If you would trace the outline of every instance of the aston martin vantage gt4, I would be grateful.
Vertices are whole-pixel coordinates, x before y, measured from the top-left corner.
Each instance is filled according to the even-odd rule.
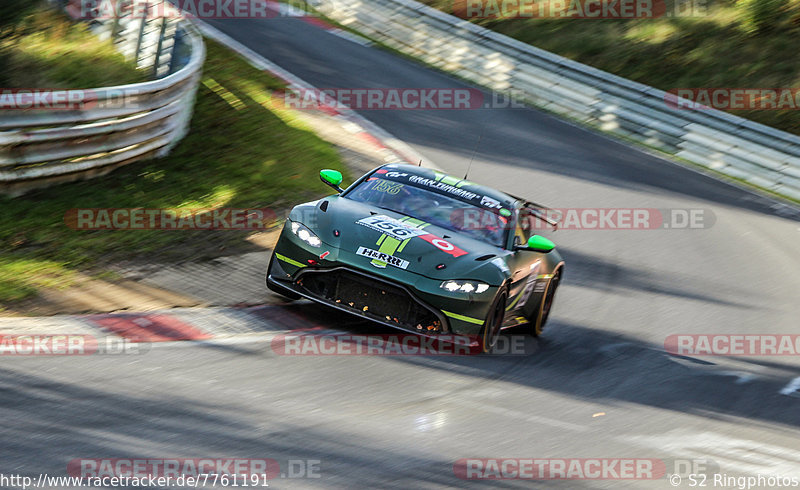
[[[266,282],[270,290],[292,299],[305,298],[399,329],[431,336],[446,334],[471,336],[485,353],[494,347],[501,329],[524,325],[533,336],[543,333],[565,266],[552,241],[533,232],[547,228],[542,224],[558,225],[543,212],[543,207],[499,191],[426,168],[393,164],[374,169],[343,190],[339,171],[321,170],[320,179],[336,190],[336,194],[292,208],[268,266]]]

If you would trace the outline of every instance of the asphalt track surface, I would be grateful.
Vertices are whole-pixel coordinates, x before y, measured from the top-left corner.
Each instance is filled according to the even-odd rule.
[[[800,372],[799,357],[677,358],[664,353],[664,339],[671,334],[797,333],[800,320],[800,221],[786,208],[529,108],[455,111],[362,111],[364,115],[454,175],[463,174],[481,131],[483,135],[469,178],[554,207],[701,209],[714,218],[707,229],[612,230],[561,230],[552,234],[568,265],[545,336],[528,342],[527,356],[391,357],[280,357],[271,352],[267,342],[225,345],[171,344],[156,346],[144,356],[18,359],[0,360],[3,473],[62,474],[68,460],[85,457],[235,457],[321,460],[320,479],[274,480],[272,488],[338,487],[555,486],[566,488],[672,488],[668,481],[466,482],[454,477],[453,462],[467,457],[574,458],[660,458],[670,466],[675,459],[709,458],[727,475],[794,474],[800,473],[800,398],[780,393]],[[298,19],[215,21],[213,26],[319,88],[460,87],[462,82],[385,51],[352,43]],[[306,305],[332,328],[386,332],[380,327],[356,324]]]

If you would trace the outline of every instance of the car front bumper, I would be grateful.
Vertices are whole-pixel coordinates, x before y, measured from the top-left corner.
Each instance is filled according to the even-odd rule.
[[[453,334],[477,336],[480,332],[498,287],[492,287],[482,294],[450,293],[440,288],[441,282],[403,270],[391,268],[370,270],[356,265],[364,259],[354,254],[335,249],[322,247],[313,249],[284,230],[274,250],[267,275],[267,281],[279,289],[285,289],[311,300],[395,328],[426,335]],[[327,251],[325,258],[319,257]]]

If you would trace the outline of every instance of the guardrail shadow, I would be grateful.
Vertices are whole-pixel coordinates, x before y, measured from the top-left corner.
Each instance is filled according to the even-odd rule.
[[[74,459],[127,459],[230,458],[273,459],[280,463],[282,472],[286,471],[289,460],[319,460],[319,478],[268,480],[270,486],[309,488],[452,487],[471,483],[455,478],[453,471],[453,461],[443,456],[433,457],[412,447],[393,444],[389,450],[380,434],[364,435],[344,434],[336,424],[309,424],[282,408],[280,396],[265,383],[244,382],[251,387],[247,391],[208,382],[210,378],[196,372],[199,365],[195,359],[188,362],[189,373],[173,365],[166,376],[174,380],[170,385],[149,385],[147,369],[133,373],[127,369],[126,379],[115,379],[110,371],[96,371],[96,360],[62,365],[61,374],[35,372],[23,363],[0,367],[0,414],[5,422],[0,430],[4,460],[0,468],[5,474],[28,476],[35,480],[43,473],[53,476],[66,476],[68,463]],[[504,488],[519,486],[520,482],[494,482],[493,487]],[[214,367],[206,366],[207,374],[213,378]],[[540,482],[524,482],[527,488]],[[76,377],[65,380],[64,372]],[[584,487],[580,481],[570,487]],[[318,408],[312,401],[308,410]]]

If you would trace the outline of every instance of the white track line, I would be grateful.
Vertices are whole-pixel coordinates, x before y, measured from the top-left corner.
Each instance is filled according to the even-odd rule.
[[[780,394],[784,395],[793,396],[791,395],[798,396],[797,392],[800,390],[800,377],[797,377],[787,385],[781,390],[780,389]]]

